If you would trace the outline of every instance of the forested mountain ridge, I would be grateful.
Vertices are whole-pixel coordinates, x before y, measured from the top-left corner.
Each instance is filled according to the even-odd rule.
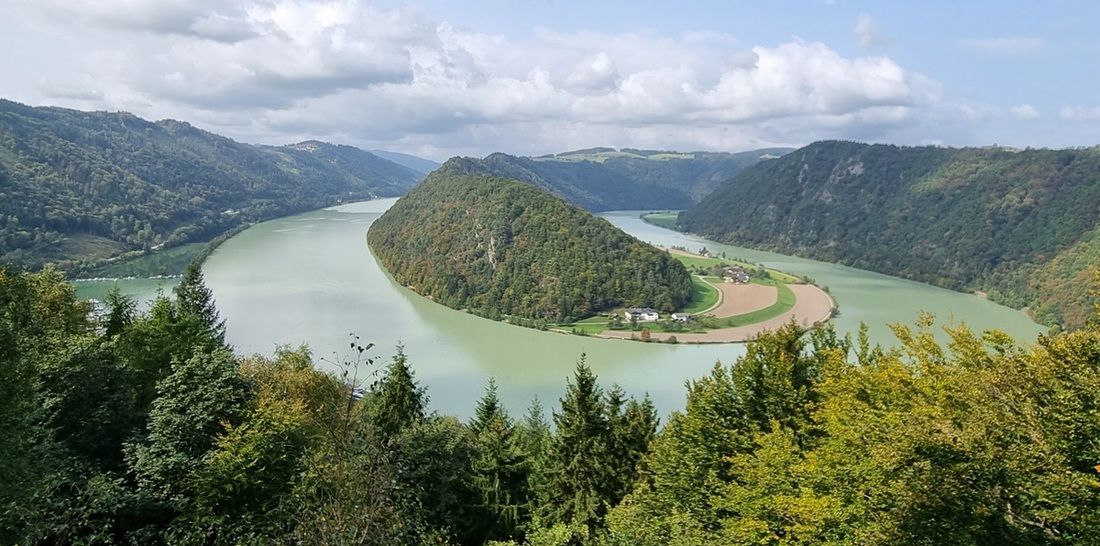
[[[470,174],[499,176],[529,183],[546,190],[574,204],[591,211],[643,209],[677,209],[689,207],[747,166],[788,151],[780,148],[737,153],[703,152],[682,153],[625,149],[620,151],[609,148],[597,148],[531,158],[495,153],[483,158],[454,158],[448,162],[450,168]]]
[[[905,147],[829,141],[814,143],[779,159],[752,166],[679,217],[680,228],[720,241],[831,261],[960,290],[987,292],[991,299],[1015,307],[1026,307],[1040,321],[1080,327],[1089,311],[1088,290],[1092,270],[1100,260],[1100,148],[1053,150],[1015,150],[996,148]]]
[[[311,141],[280,147],[243,144],[175,120],[153,122],[122,112],[87,112],[51,107],[34,108],[0,99],[0,263],[36,268],[50,261],[73,267],[137,251],[170,247],[181,243],[206,241],[236,227],[282,215],[328,206],[341,201],[400,195],[421,178],[416,172],[358,149]]]
[[[590,161],[599,163],[606,169],[640,183],[653,184],[678,190],[688,194],[693,204],[699,201],[744,168],[765,160],[777,158],[790,152],[794,148],[766,148],[742,152],[681,152],[662,150],[596,148],[536,157],[537,161],[563,161],[567,162]]]
[[[626,234],[609,223],[528,184],[510,179],[468,175],[451,161],[424,180],[371,225],[368,235],[370,248],[396,280],[445,305],[495,318],[506,316],[565,323],[619,305],[646,306],[671,311],[691,301],[693,287],[687,270],[676,260]]]

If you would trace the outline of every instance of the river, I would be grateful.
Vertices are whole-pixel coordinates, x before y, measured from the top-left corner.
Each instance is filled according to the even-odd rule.
[[[224,242],[207,260],[202,270],[222,316],[227,320],[227,339],[238,352],[270,354],[278,344],[308,344],[322,368],[350,357],[349,333],[376,346],[366,354],[376,358],[374,366],[363,366],[360,373],[365,382],[402,344],[419,382],[427,388],[431,409],[468,418],[489,377],[496,377],[502,402],[517,417],[537,395],[548,412],[555,407],[578,359],[584,356],[605,387],[618,383],[631,395],[649,394],[663,416],[684,404],[684,381],[706,374],[716,361],[727,364],[744,352],[744,345],[664,345],[581,337],[527,329],[486,320],[438,305],[392,282],[366,247],[365,230],[395,199],[385,199],[340,206],[261,223]],[[1045,329],[1022,313],[969,295],[852,268],[770,253],[723,245],[650,225],[640,220],[638,212],[620,211],[601,215],[641,240],[666,246],[677,245],[693,249],[701,247],[814,279],[837,299],[841,313],[834,321],[839,332],[854,334],[861,320],[869,324],[872,341],[887,344],[894,342],[886,323],[912,323],[920,310],[927,310],[946,321],[962,321],[977,329],[998,328],[1026,341]],[[145,301],[168,281],[138,279],[118,282],[123,291]],[[109,282],[79,282],[78,293],[85,297],[99,297],[113,284]]]

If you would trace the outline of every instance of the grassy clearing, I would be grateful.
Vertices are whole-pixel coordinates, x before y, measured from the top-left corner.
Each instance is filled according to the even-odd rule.
[[[648,160],[659,161],[679,160],[688,159],[694,159],[694,154],[688,153],[659,153],[648,156]]]
[[[630,151],[605,151],[591,152],[568,153],[553,155],[545,155],[532,158],[536,161],[589,161],[601,163],[613,158],[626,158],[655,161],[666,161],[692,159],[696,156],[691,153],[663,152],[659,153],[637,153]]]
[[[678,231],[677,224],[678,213],[672,212],[655,212],[641,215],[641,219],[646,222],[659,227],[675,231]]]
[[[693,290],[692,303],[681,311],[685,313],[696,314],[713,307],[719,301],[719,293],[718,289],[700,277],[692,276]]]
[[[656,322],[639,322],[637,330],[632,330],[628,322],[625,328],[616,331],[630,332],[640,337],[642,328],[648,328],[651,333],[670,333],[674,334],[689,333],[706,333],[706,329],[698,326],[690,327],[679,324],[674,324],[664,320]],[[597,316],[570,324],[559,325],[553,328],[554,330],[581,335],[595,335],[608,331],[608,316]]]
[[[734,259],[724,258],[713,258],[698,256],[690,256],[673,252],[672,256],[689,268],[696,267],[708,269],[716,265],[722,264],[740,266],[749,270],[757,268],[756,264]],[[796,284],[804,282],[799,277],[770,268],[764,268],[770,278],[781,283],[792,283]]]

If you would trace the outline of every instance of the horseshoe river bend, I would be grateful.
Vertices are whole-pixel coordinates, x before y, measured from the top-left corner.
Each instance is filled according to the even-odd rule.
[[[704,375],[718,361],[728,365],[746,350],[743,344],[689,345],[650,344],[544,332],[491,321],[436,304],[395,283],[372,256],[366,245],[366,228],[396,200],[380,199],[309,212],[254,225],[220,245],[203,265],[205,279],[227,324],[227,339],[240,354],[272,353],[278,344],[310,346],[318,366],[333,366],[335,362],[349,357],[349,332],[376,346],[366,354],[376,358],[374,366],[360,367],[361,380],[369,384],[368,374],[390,358],[401,343],[420,384],[427,388],[431,409],[468,418],[489,377],[497,379],[501,399],[513,416],[520,416],[536,395],[547,409],[555,408],[576,362],[583,353],[605,388],[618,383],[629,395],[650,395],[662,416],[683,406],[686,380]],[[939,324],[963,322],[975,329],[999,329],[1025,341],[1046,330],[1023,313],[974,296],[848,267],[715,243],[645,223],[634,210],[600,214],[629,234],[656,245],[709,249],[809,278],[828,289],[839,304],[840,314],[833,320],[838,332],[855,334],[861,321],[869,324],[871,341],[887,345],[895,342],[887,323],[913,323],[921,310],[935,314]],[[149,279],[117,280],[121,289],[144,303],[173,281]],[[78,293],[85,297],[101,297],[116,281],[78,281]]]

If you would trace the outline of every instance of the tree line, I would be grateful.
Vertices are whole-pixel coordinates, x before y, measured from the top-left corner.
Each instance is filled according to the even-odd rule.
[[[271,357],[233,355],[224,342],[224,327],[198,269],[192,267],[172,297],[158,297],[145,313],[116,291],[95,314],[58,272],[0,272],[0,503],[0,542],[22,544],[486,544],[498,545],[1094,544],[1100,541],[1100,413],[1100,312],[1086,328],[1020,345],[1002,333],[949,326],[941,343],[932,317],[922,316],[914,326],[894,325],[897,347],[870,346],[863,329],[854,340],[827,327],[806,331],[792,324],[758,338],[731,364],[716,363],[709,375],[686,382],[686,403],[661,426],[649,399],[628,399],[618,387],[603,388],[582,357],[549,419],[537,399],[519,419],[504,410],[491,380],[467,422],[433,412],[402,349],[385,363],[370,344],[349,337],[348,356],[337,371],[318,371],[307,348],[281,348]]]

